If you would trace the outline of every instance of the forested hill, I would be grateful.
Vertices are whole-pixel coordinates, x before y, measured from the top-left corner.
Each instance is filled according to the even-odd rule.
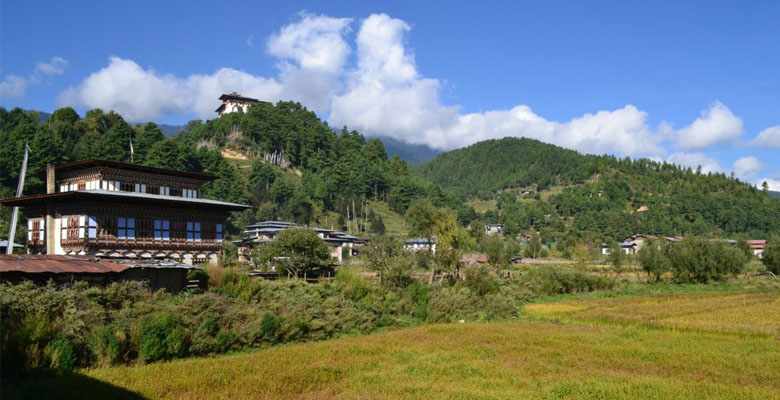
[[[481,142],[468,147],[444,153],[415,169],[422,177],[458,193],[465,198],[496,200],[498,209],[493,219],[506,224],[509,231],[541,230],[545,228],[557,231],[590,231],[617,238],[633,233],[746,235],[757,238],[780,233],[780,201],[753,186],[722,174],[704,174],[690,169],[644,159],[634,160],[605,156],[583,155],[571,150],[525,138],[506,138]],[[545,196],[521,196],[513,187],[541,193]]]
[[[414,198],[429,197],[437,206],[458,209],[463,206],[458,197],[414,175],[405,161],[397,157],[389,157],[383,142],[377,139],[368,139],[357,132],[346,128],[336,131],[299,103],[280,102],[274,105],[265,103],[253,105],[247,113],[233,113],[204,123],[198,120],[190,121],[179,134],[167,137],[157,124],[132,125],[116,113],[93,109],[80,116],[71,108],[59,109],[43,120],[39,113],[16,108],[12,110],[0,109],[0,191],[0,198],[11,197],[16,184],[26,141],[32,149],[24,194],[42,193],[44,183],[32,172],[48,164],[92,158],[131,162],[130,141],[132,137],[135,163],[157,167],[212,173],[221,178],[204,185],[200,193],[207,198],[250,204],[256,207],[233,219],[233,228],[258,220],[281,219],[306,224],[320,224],[361,234],[372,225],[371,211],[363,208],[370,201],[386,202],[394,212],[403,213]],[[0,230],[5,229],[7,209],[0,210]]]
[[[470,146],[441,154],[417,168],[422,176],[445,187],[455,190],[461,195],[469,197],[491,198],[498,191],[509,188],[536,185],[540,190],[559,183],[581,183],[599,171],[599,163],[603,157],[591,156],[584,156],[572,150],[568,150],[532,139],[522,138],[505,138],[498,140],[490,140],[479,142]]]

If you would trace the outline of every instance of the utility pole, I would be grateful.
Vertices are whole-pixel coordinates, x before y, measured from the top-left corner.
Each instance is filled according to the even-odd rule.
[[[19,207],[15,206],[12,211],[12,215],[7,243],[8,245],[6,250],[6,254],[13,254],[15,231],[18,218]],[[17,198],[21,197],[26,173],[29,151],[30,151],[27,140],[25,143],[25,150],[23,160],[19,177],[16,195]]]

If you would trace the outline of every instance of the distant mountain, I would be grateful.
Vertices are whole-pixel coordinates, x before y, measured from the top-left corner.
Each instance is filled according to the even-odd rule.
[[[769,191],[768,193],[770,197],[776,198],[780,198],[780,192],[776,191]]]
[[[530,227],[563,230],[560,221],[570,222],[575,229],[598,232],[620,238],[633,233],[667,234],[694,233],[739,234],[759,238],[780,232],[780,203],[752,184],[733,179],[722,173],[700,174],[690,168],[644,159],[619,159],[613,156],[584,155],[572,150],[526,138],[505,138],[480,142],[468,147],[440,154],[432,160],[414,169],[421,177],[460,194],[464,198],[495,199],[501,211],[498,220],[517,231]],[[515,202],[516,211],[505,212]],[[533,202],[536,193],[541,195]]]
[[[378,138],[384,143],[387,154],[391,157],[395,154],[398,154],[400,158],[405,160],[411,164],[420,164],[429,161],[442,152],[425,145],[418,145],[406,143],[396,139],[385,136],[379,136]]]
[[[187,125],[175,125],[161,124],[157,124],[157,125],[163,133],[164,135],[169,136],[174,136],[182,131],[186,131],[187,127]]]
[[[41,111],[33,110],[32,111],[38,112],[40,116],[39,119],[42,122],[46,122],[51,115],[51,113]]]

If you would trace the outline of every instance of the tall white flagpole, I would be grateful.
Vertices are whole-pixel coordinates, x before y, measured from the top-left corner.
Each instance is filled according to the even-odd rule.
[[[19,207],[15,206],[13,209],[7,244],[6,254],[13,254],[15,232],[18,218]],[[17,198],[21,197],[26,173],[29,149],[27,141],[25,143],[25,150],[17,188],[16,196]]]

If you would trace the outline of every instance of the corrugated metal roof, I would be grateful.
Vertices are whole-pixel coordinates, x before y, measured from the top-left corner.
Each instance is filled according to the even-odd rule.
[[[42,273],[93,273],[97,274],[106,273],[116,273],[121,272],[129,268],[128,266],[106,260],[98,260],[89,256],[40,255],[4,255],[0,254],[0,273],[7,272]]]
[[[91,199],[109,199],[114,200],[118,198],[125,198],[129,200],[148,200],[169,205],[173,205],[197,207],[214,207],[236,211],[251,208],[251,206],[200,198],[191,198],[143,193],[101,190],[81,190],[77,191],[72,191],[38,195],[0,200],[0,204],[5,204],[11,206],[24,206],[28,203],[38,202],[45,203],[49,200],[58,199],[68,200]]]

